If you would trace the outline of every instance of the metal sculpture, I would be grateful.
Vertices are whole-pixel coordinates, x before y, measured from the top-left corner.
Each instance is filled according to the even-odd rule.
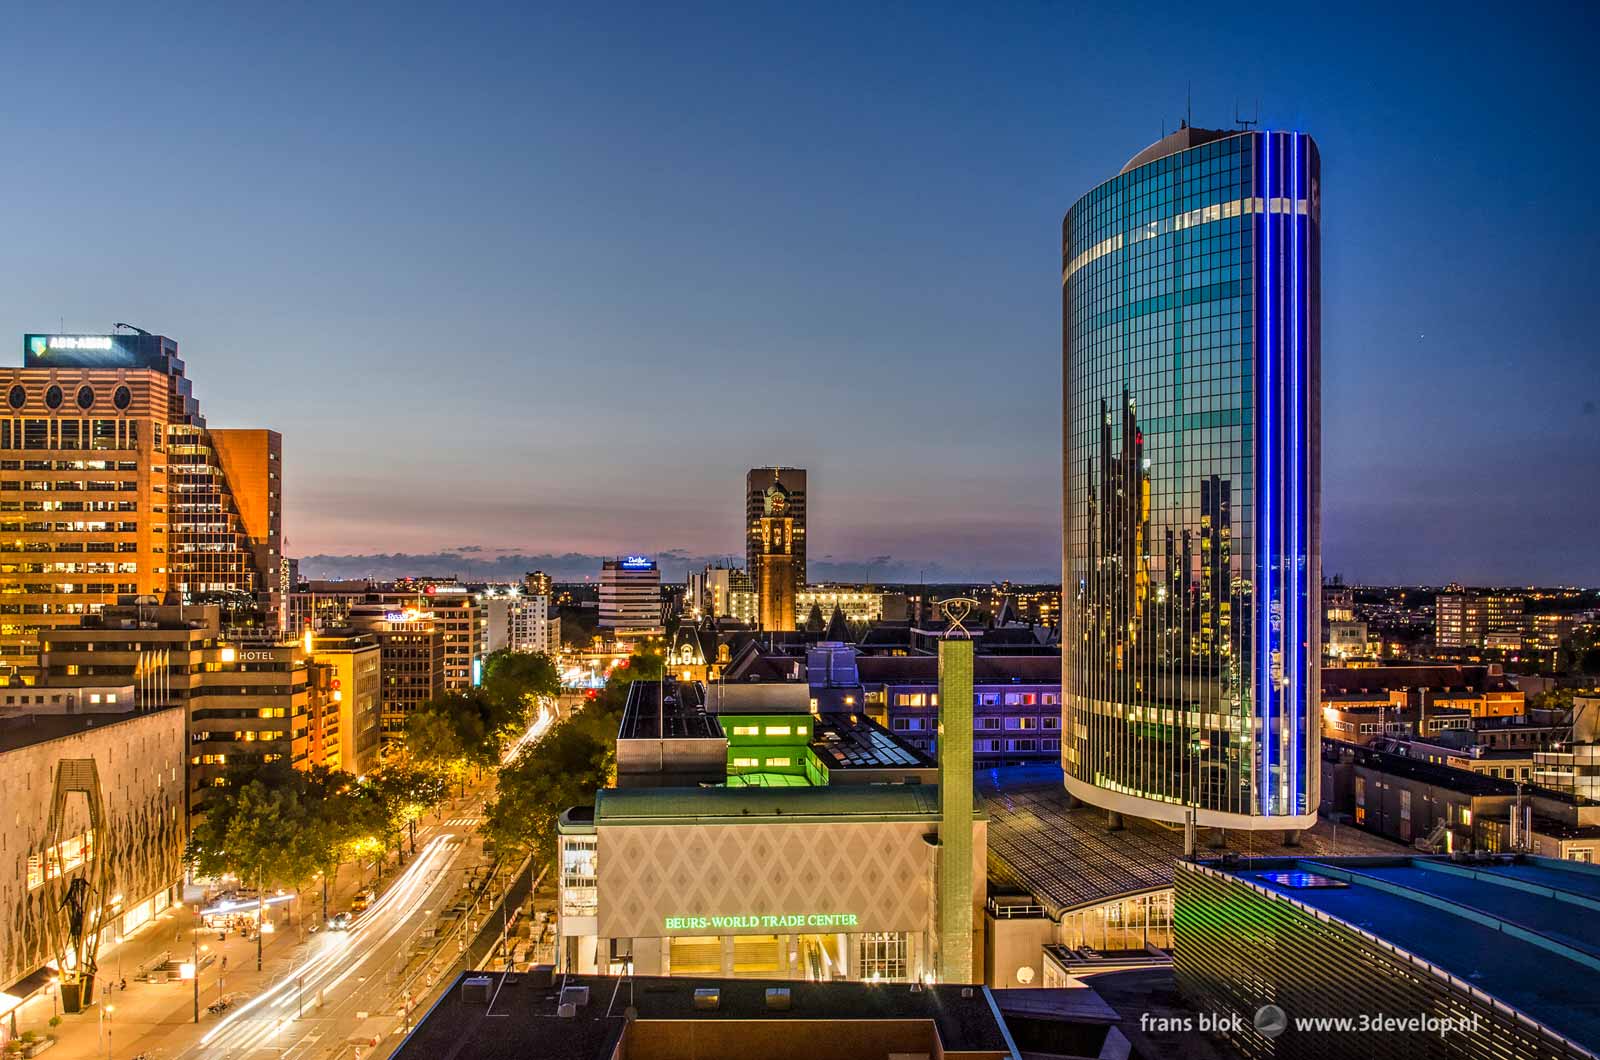
[[[950,637],[958,636],[970,639],[972,633],[963,625],[964,621],[978,605],[978,601],[970,598],[948,598],[939,602],[939,607],[950,624],[944,635]]]
[[[95,759],[62,759],[57,764],[45,856],[46,887],[49,898],[47,928],[60,976],[59,988],[62,1007],[66,1013],[79,1013],[93,1003],[98,950],[106,909],[108,862],[105,852],[107,838],[105,806]],[[77,793],[85,799],[88,821],[81,864],[69,867],[63,862],[63,845],[69,837],[67,823],[68,798]]]

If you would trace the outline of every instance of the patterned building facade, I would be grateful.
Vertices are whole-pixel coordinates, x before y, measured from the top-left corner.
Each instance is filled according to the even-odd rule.
[[[177,899],[183,871],[182,852],[187,837],[185,809],[185,711],[173,708],[143,712],[22,716],[0,720],[0,774],[6,778],[6,812],[0,822],[0,913],[5,917],[0,936],[0,984],[13,984],[38,972],[54,957],[46,921],[53,913],[49,880],[64,872],[69,878],[105,858],[108,910],[103,946],[138,928]],[[56,770],[63,761],[93,760],[104,800],[105,835],[94,834],[83,798],[68,799],[62,842],[52,842],[49,825]]]

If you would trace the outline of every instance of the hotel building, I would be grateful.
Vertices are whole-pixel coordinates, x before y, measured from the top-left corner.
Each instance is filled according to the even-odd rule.
[[[112,606],[75,628],[57,627],[42,644],[39,669],[51,685],[135,685],[137,702],[152,709],[182,706],[187,721],[189,810],[191,817],[205,813],[206,790],[221,783],[230,765],[282,761],[301,769],[320,764],[340,769],[342,721],[328,676],[314,682],[312,658],[302,642],[244,641],[227,639],[218,605],[185,606]]]
[[[598,625],[620,636],[635,635],[659,635],[665,632],[662,610],[660,572],[655,562],[644,556],[628,556],[617,559],[603,561],[599,585]]]
[[[0,390],[5,400],[0,432],[0,680],[29,680],[41,637],[124,598],[178,593],[188,600],[218,599],[255,605],[275,629],[281,600],[281,438],[275,431],[210,429],[201,413],[173,339],[142,333],[127,335],[24,335],[23,367],[0,369]]]
[[[1067,212],[1062,230],[1064,414],[1063,691],[1065,707],[1062,759],[1068,792],[1111,813],[1231,829],[1303,829],[1316,818],[1320,631],[1320,164],[1316,144],[1305,133],[1209,131],[1185,127],[1136,155],[1117,176],[1089,192]]]

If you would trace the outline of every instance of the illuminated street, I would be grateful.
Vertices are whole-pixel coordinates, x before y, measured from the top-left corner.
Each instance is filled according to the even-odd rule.
[[[548,730],[558,716],[557,708],[554,702],[546,700],[540,703],[536,717],[523,734],[506,748],[501,757],[502,764],[510,764],[526,748],[539,740]]]
[[[247,1057],[268,1049],[275,1054],[301,1056],[349,1055],[350,1037],[368,1021],[381,1016],[387,1026],[398,1022],[402,1004],[403,974],[410,962],[412,944],[437,923],[437,914],[463,883],[464,856],[473,846],[468,825],[444,826],[423,844],[408,867],[349,931],[323,931],[309,945],[310,957],[284,971],[273,986],[221,1016],[194,1047],[179,1055],[195,1057]]]

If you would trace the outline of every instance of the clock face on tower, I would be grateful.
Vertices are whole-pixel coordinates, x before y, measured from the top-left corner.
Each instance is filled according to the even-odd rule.
[[[778,516],[785,514],[788,499],[787,494],[778,484],[773,484],[765,493],[765,511],[767,515]]]

